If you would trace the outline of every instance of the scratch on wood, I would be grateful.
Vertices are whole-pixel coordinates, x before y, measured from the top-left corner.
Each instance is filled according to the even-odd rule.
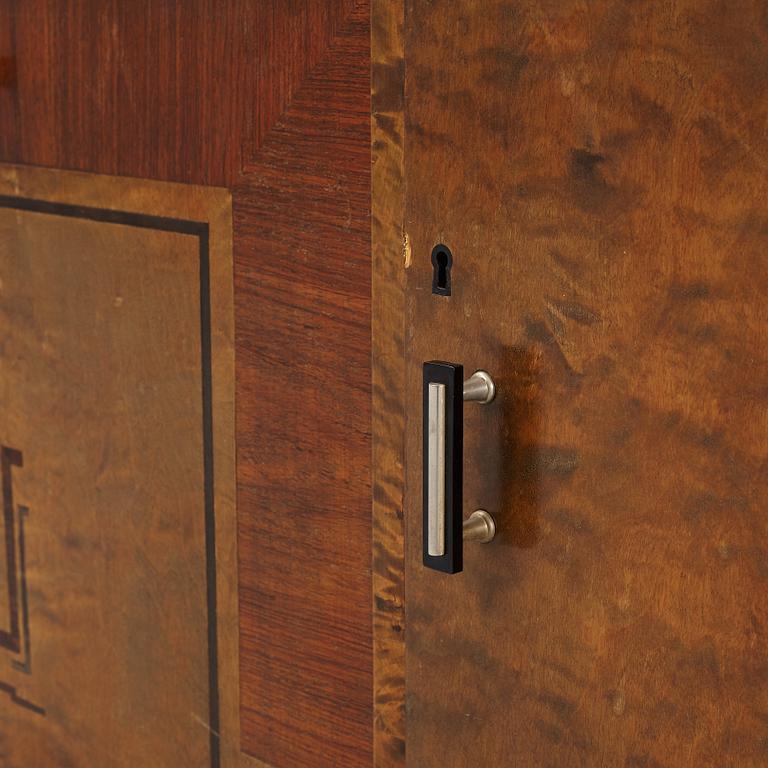
[[[403,252],[404,266],[406,270],[411,266],[412,258],[412,251],[409,237],[407,232],[403,232]]]
[[[196,713],[192,712],[192,717],[196,722],[204,727],[206,731],[210,733],[214,733],[217,736],[221,736],[217,730],[211,728],[210,724],[199,716]]]

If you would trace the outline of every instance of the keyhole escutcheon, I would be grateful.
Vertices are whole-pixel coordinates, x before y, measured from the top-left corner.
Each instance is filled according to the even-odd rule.
[[[432,249],[431,260],[433,268],[432,293],[437,295],[446,296],[451,296],[451,270],[453,262],[453,257],[449,248],[443,244],[438,244]]]

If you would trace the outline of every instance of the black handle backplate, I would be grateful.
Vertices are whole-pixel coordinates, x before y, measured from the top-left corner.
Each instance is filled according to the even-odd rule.
[[[429,361],[423,365],[423,562],[426,567],[451,574],[463,571],[463,543],[462,539],[463,505],[463,366],[441,361]],[[444,462],[444,554],[430,556],[428,542],[429,520],[429,485],[428,481],[430,470],[429,447],[429,384],[444,384],[445,423]]]

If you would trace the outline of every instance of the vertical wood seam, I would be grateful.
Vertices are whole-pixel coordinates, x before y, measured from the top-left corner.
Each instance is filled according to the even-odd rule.
[[[404,528],[403,523],[405,419],[404,406],[405,369],[404,348],[405,289],[404,248],[404,116],[403,2],[389,0],[373,0],[371,30],[372,86],[372,298],[373,402],[372,424],[373,440],[373,564],[374,680],[374,765],[378,768],[393,768],[405,764],[405,683]]]

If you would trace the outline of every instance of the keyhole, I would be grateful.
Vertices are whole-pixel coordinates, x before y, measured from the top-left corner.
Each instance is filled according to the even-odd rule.
[[[446,254],[442,251],[437,254],[438,272],[438,287],[445,290],[447,283],[447,266],[448,260]]]
[[[438,244],[434,248],[431,255],[431,259],[433,267],[432,293],[438,295],[447,296],[451,296],[451,270],[453,259],[450,249],[446,246],[442,244]]]

